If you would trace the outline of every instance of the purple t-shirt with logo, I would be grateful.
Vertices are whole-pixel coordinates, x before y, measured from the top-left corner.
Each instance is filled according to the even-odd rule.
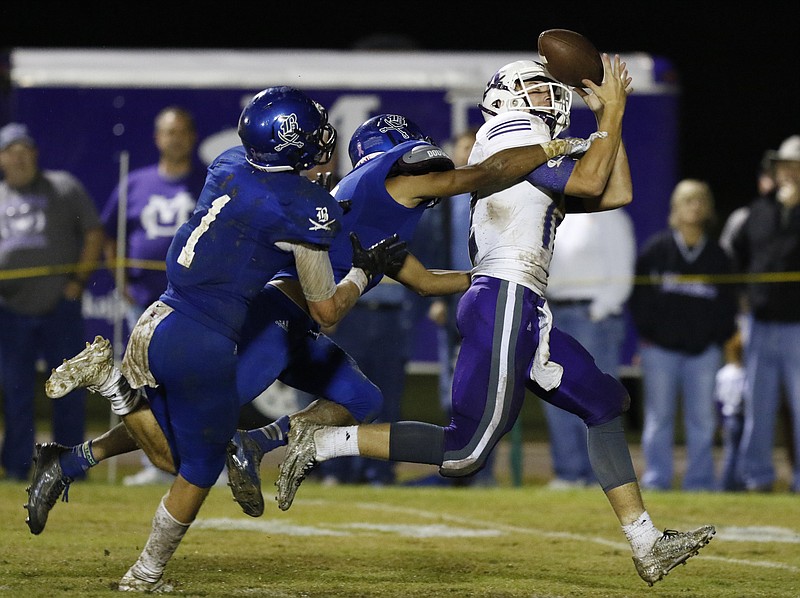
[[[147,260],[148,263],[132,264],[127,268],[128,292],[138,306],[145,307],[157,299],[166,288],[167,280],[163,263],[175,232],[191,216],[204,183],[206,172],[202,165],[196,164],[188,175],[173,179],[167,178],[159,173],[158,166],[154,164],[131,172],[128,176],[126,222],[126,257],[130,260]],[[117,233],[120,189],[118,185],[109,197],[102,214],[102,219],[108,235],[113,239],[117,239]]]

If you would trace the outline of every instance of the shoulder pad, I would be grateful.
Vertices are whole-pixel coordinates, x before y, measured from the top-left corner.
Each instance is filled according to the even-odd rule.
[[[416,175],[449,170],[454,169],[454,163],[444,150],[435,145],[427,144],[422,144],[414,147],[402,155],[394,164],[391,174],[407,174]]]

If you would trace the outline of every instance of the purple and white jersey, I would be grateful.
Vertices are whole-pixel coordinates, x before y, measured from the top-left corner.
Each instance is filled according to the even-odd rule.
[[[194,209],[205,179],[205,169],[198,165],[186,176],[170,179],[160,174],[156,164],[132,171],[128,177],[126,221],[126,257],[130,259],[163,262],[173,238],[179,227],[188,220]],[[138,305],[145,306],[156,300],[166,287],[167,281],[165,271],[143,266],[127,268],[128,284],[127,291]],[[110,196],[105,206],[102,217],[107,234],[112,238],[117,238],[117,225],[120,187],[116,187]]]
[[[473,196],[470,235],[470,247],[474,267],[472,276],[487,275],[523,285],[542,296],[545,292],[557,225],[563,220],[564,214],[560,206],[560,195],[535,186],[527,180],[482,198]],[[548,127],[536,116],[523,112],[512,111],[497,115],[482,125],[476,136],[476,141],[469,159],[469,164],[475,164],[504,149],[543,143],[551,139]],[[561,160],[557,158],[539,168],[557,168]]]

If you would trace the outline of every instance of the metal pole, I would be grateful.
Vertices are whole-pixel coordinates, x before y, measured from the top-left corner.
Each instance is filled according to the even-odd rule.
[[[129,152],[124,150],[120,154],[118,208],[115,265],[115,279],[113,321],[113,334],[112,345],[114,349],[114,359],[117,366],[121,363],[122,354],[124,345],[124,331],[123,327],[125,311],[125,303],[123,295],[123,291],[125,284],[125,257],[127,252],[126,243],[129,158]],[[117,469],[117,459],[111,459],[108,463],[108,482],[115,482]],[[109,428],[116,426],[120,421],[117,415],[110,411],[109,416]]]

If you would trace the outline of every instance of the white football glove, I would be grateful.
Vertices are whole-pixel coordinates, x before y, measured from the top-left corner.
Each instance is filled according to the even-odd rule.
[[[559,155],[570,156],[579,156],[585,153],[590,147],[594,140],[607,137],[607,132],[603,131],[599,131],[592,133],[587,139],[571,137],[560,139],[555,139],[545,143],[542,146],[548,158],[552,158]]]

